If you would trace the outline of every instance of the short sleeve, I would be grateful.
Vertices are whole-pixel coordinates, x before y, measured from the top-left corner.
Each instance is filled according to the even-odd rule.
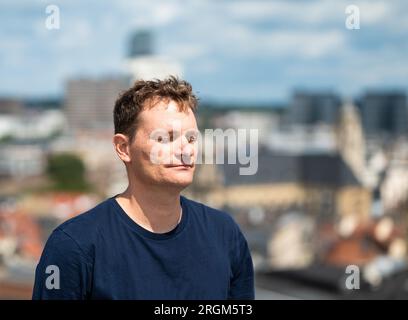
[[[35,281],[33,291],[33,300],[80,300],[87,299],[89,294],[92,276],[91,278],[92,265],[74,239],[62,230],[56,229],[51,235],[48,240],[43,251],[35,273]]]
[[[254,287],[254,272],[253,263],[248,245],[248,244],[238,225],[236,225],[233,248],[234,248],[233,255],[232,264],[232,273],[230,283],[229,299],[253,300],[255,298]]]

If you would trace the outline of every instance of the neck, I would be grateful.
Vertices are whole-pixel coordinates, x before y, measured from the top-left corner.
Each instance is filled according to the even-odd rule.
[[[146,185],[140,186],[134,183],[129,185],[128,188],[121,194],[116,197],[117,202],[118,202],[131,219],[144,228],[152,232],[159,233],[164,233],[173,230],[181,219],[180,192],[166,188]]]

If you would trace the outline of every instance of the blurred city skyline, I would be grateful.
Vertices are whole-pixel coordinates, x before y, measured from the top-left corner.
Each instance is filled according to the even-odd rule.
[[[3,41],[0,46],[0,96],[31,97],[63,96],[65,83],[71,78],[84,77],[101,77],[126,73],[125,60],[131,35],[137,30],[149,30],[153,36],[153,47],[156,54],[166,56],[180,63],[183,71],[183,77],[190,81],[201,98],[223,102],[252,102],[259,103],[288,101],[293,89],[318,90],[331,90],[345,97],[354,97],[368,90],[398,90],[407,91],[408,69],[408,44],[405,40],[408,29],[408,21],[403,17],[407,4],[402,1],[352,1],[360,10],[360,30],[348,30],[345,26],[347,1],[326,2],[319,0],[307,1],[154,1],[117,1],[113,2],[89,1],[86,6],[80,1],[63,2],[3,1],[0,12],[0,33]],[[51,4],[57,5],[60,10],[60,30],[48,30],[45,26],[46,15],[45,8]]]
[[[35,268],[47,238],[59,224],[88,210],[107,198],[124,191],[128,183],[126,172],[112,145],[113,124],[112,111],[118,95],[136,80],[178,75],[191,83],[200,100],[196,121],[200,130],[217,129],[228,141],[205,151],[211,160],[219,152],[226,155],[230,145],[255,155],[257,171],[249,175],[240,175],[241,163],[203,163],[197,166],[194,182],[182,192],[187,197],[225,211],[238,222],[248,240],[255,267],[257,299],[408,299],[408,63],[407,20],[404,15],[407,4],[401,0],[389,1],[233,1],[99,1],[6,1],[0,4],[0,198],[0,298],[30,299]],[[349,266],[361,267],[361,288],[348,288],[345,278]],[[348,29],[346,8],[351,5],[360,12],[360,29]],[[258,139],[230,140],[228,133],[249,132],[256,129]],[[57,8],[60,29],[50,29],[49,19]],[[205,144],[214,142],[213,137],[207,137]]]

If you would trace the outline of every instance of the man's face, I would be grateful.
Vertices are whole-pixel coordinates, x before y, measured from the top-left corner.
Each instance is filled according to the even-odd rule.
[[[164,100],[157,103],[151,108],[147,108],[140,113],[138,117],[138,124],[134,139],[130,146],[130,155],[129,172],[132,177],[145,184],[158,185],[165,187],[174,187],[180,190],[180,191],[192,183],[195,166],[195,162],[197,150],[197,142],[196,144],[198,130],[196,120],[194,114],[190,108],[185,112],[179,111],[177,103],[171,100],[167,101]]]

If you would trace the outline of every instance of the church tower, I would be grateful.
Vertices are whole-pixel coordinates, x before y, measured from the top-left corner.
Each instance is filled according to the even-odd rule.
[[[356,177],[363,185],[366,165],[365,166],[366,148],[364,134],[358,109],[355,106],[351,101],[346,101],[341,108],[340,113],[340,117],[337,130],[337,145],[340,153],[344,160],[351,169]]]

